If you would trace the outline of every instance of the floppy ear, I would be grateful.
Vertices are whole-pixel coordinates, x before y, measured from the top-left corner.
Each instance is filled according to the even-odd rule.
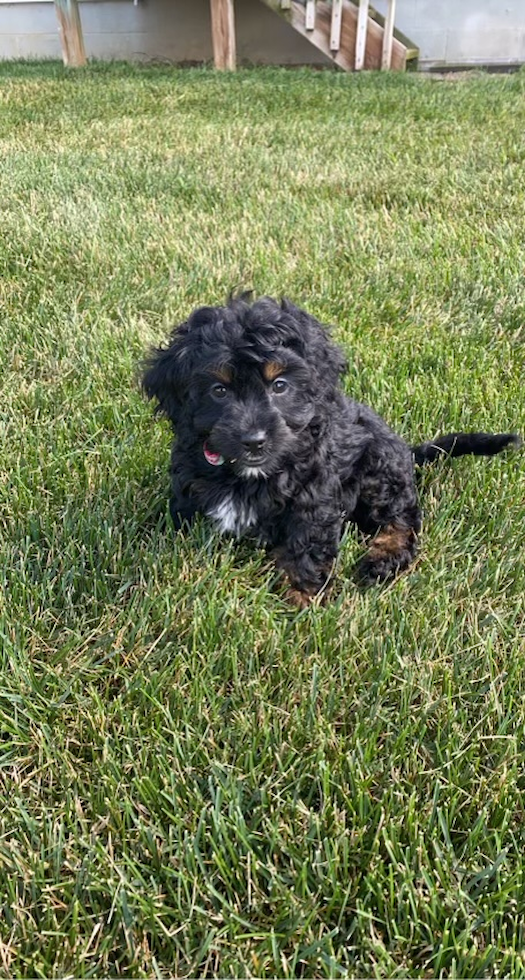
[[[142,383],[142,387],[149,399],[154,398],[159,402],[156,411],[167,416],[174,424],[179,420],[185,402],[187,390],[196,364],[203,347],[209,342],[209,335],[213,330],[222,308],[208,307],[200,307],[193,311],[188,320],[176,327],[172,334],[169,347],[154,349],[149,359],[146,360]]]
[[[175,332],[173,340],[169,347],[155,349],[145,363],[145,369],[142,379],[142,388],[149,399],[156,399],[157,403],[156,412],[163,414],[175,423],[179,418],[191,373],[191,360],[189,346],[184,325]]]
[[[296,307],[288,299],[282,299],[282,309],[294,316],[301,327],[304,339],[303,344],[303,355],[316,375],[319,383],[326,390],[332,389],[336,387],[341,377],[347,370],[347,361],[341,349],[332,342],[327,328],[307,312]]]
[[[346,358],[340,348],[335,345],[330,339],[324,327],[321,326],[318,335],[319,351],[317,363],[317,369],[320,380],[327,388],[335,388],[338,384],[340,379],[345,373],[348,367]]]

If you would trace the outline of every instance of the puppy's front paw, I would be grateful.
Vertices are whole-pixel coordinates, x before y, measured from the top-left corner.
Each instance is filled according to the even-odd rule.
[[[196,510],[191,506],[182,506],[176,501],[170,501],[170,513],[173,526],[176,532],[183,530],[189,530],[195,519],[196,515]]]
[[[392,557],[383,558],[369,554],[366,554],[358,563],[356,567],[356,572],[359,583],[365,586],[370,586],[379,582],[383,582],[395,577],[400,572],[407,568],[410,563],[410,558],[406,561],[401,561]]]

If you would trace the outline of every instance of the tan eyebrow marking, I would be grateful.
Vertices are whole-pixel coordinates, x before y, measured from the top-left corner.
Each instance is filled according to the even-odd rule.
[[[232,371],[228,366],[224,365],[225,366],[215,366],[209,369],[209,373],[219,381],[225,384],[231,384],[233,378]]]
[[[285,368],[283,364],[275,361],[271,361],[264,364],[263,369],[263,375],[265,379],[270,382],[274,380],[284,372]]]

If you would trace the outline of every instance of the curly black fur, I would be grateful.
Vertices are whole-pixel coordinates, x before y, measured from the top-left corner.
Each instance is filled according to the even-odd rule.
[[[438,455],[491,454],[518,440],[518,436],[456,433],[411,449],[372,409],[344,396],[338,385],[346,366],[343,354],[331,341],[326,327],[287,300],[261,299],[252,304],[239,297],[226,306],[199,308],[174,331],[168,348],[154,351],[142,379],[146,394],[158,401],[158,410],[170,419],[176,432],[171,464],[172,484],[171,511],[176,528],[190,522],[198,511],[211,517],[220,531],[252,536],[269,548],[290,582],[290,597],[302,605],[324,587],[336,557],[344,521],[354,521],[364,532],[376,535],[359,566],[360,578],[366,582],[386,579],[406,568],[415,556],[421,521],[413,464],[431,461]]]

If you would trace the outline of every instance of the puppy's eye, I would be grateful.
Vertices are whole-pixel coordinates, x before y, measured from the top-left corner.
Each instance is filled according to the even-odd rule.
[[[272,386],[272,392],[276,394],[281,394],[285,392],[289,386],[287,380],[284,378],[278,378],[273,381]]]
[[[228,390],[224,385],[220,384],[216,384],[211,387],[211,392],[214,398],[219,399],[223,399],[227,396]]]

